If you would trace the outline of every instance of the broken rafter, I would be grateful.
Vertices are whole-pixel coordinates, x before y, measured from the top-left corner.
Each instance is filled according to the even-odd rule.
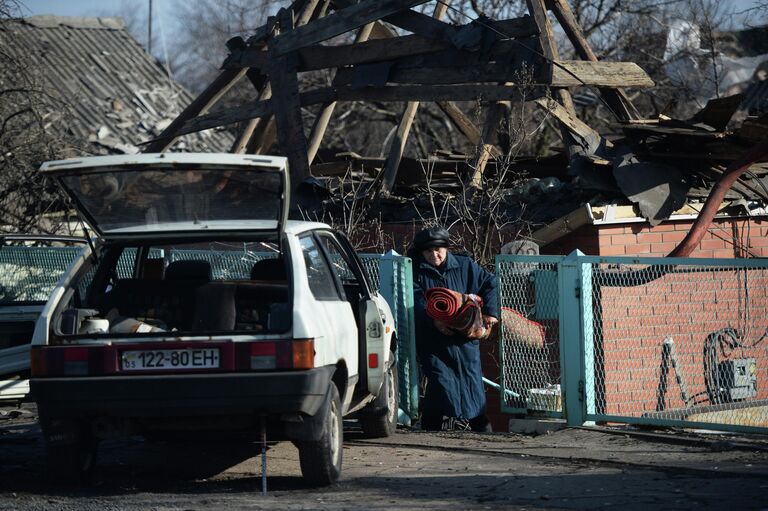
[[[308,162],[311,165],[319,149],[321,142],[336,106],[336,101],[325,103],[321,108],[313,125],[309,140],[308,155]],[[355,41],[357,43],[361,43],[367,40],[371,35],[374,29],[375,23],[369,23],[358,30]]]
[[[561,26],[576,50],[577,54],[583,59],[592,62],[597,62],[598,58],[592,50],[567,1],[563,0],[547,0],[548,5],[558,20]],[[598,90],[612,111],[619,119],[624,120],[636,119],[640,117],[639,113],[623,90],[603,87]]]
[[[160,135],[146,146],[143,152],[149,153],[158,152],[163,152],[174,143],[175,138],[179,136],[178,130],[188,122],[198,116],[203,114],[213,105],[240,79],[245,75],[247,69],[228,69],[221,72],[214,81],[173,120]]]
[[[422,3],[426,3],[426,0],[367,0],[342,9],[312,23],[285,33],[275,38],[271,46],[275,54],[279,56],[306,46],[326,40],[358,28],[366,24],[386,16]]]
[[[602,143],[609,147],[613,145],[610,142],[605,140],[594,130],[575,116],[566,110],[562,105],[550,98],[542,98],[534,101],[535,103],[550,113],[566,128],[567,128],[584,149],[587,154],[593,154],[600,145]]]
[[[391,192],[396,178],[398,169],[404,153],[411,127],[416,116],[420,103],[417,101],[412,101],[407,104],[391,142],[387,159],[385,163],[381,187],[382,192],[386,197]],[[433,14],[433,18],[439,20],[445,15],[448,7],[447,3],[440,2],[436,6]]]

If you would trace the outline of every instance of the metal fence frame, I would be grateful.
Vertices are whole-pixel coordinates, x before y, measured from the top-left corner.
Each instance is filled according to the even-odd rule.
[[[656,417],[640,417],[627,415],[598,413],[595,404],[595,345],[593,293],[593,266],[598,265],[665,265],[715,267],[727,269],[768,269],[768,259],[725,259],[693,258],[613,257],[586,256],[578,250],[566,256],[520,256],[500,255],[496,257],[496,270],[498,276],[500,267],[506,263],[534,265],[546,262],[557,264],[557,275],[559,308],[558,315],[559,326],[562,412],[543,412],[545,416],[565,418],[570,427],[596,422],[611,422],[668,427],[681,427],[752,433],[768,433],[768,427],[751,426]],[[505,379],[501,378],[502,395],[501,410],[507,413],[523,413],[527,410],[507,406],[504,399]],[[500,339],[501,363],[500,374],[504,374],[504,344]],[[499,282],[499,303],[503,305],[506,297],[502,296],[503,283]],[[502,340],[504,328],[502,324]]]
[[[385,255],[373,254],[360,254],[363,265],[374,283],[378,283],[378,289],[382,296],[390,305],[395,321],[395,327],[397,334],[397,356],[400,405],[399,422],[408,426],[418,417],[419,403],[419,370],[416,351],[412,260],[389,250]]]

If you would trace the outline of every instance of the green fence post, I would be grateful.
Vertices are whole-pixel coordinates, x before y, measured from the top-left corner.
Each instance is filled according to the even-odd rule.
[[[585,404],[587,417],[596,413],[595,370],[595,349],[594,326],[594,311],[592,277],[592,263],[580,263],[580,269],[581,289],[580,293],[581,299],[581,339],[583,346],[584,394]]]
[[[401,397],[401,405],[400,422],[408,425],[418,414],[419,384],[419,375],[416,351],[414,310],[412,262],[410,258],[401,256],[396,252],[391,250],[379,258],[380,292],[390,305],[396,320],[396,326],[398,338],[398,364],[401,386],[399,390]]]
[[[583,396],[584,389],[582,343],[582,322],[581,313],[582,293],[581,264],[578,257],[584,255],[581,251],[575,250],[560,263],[558,272],[559,280],[559,326],[562,392],[564,401],[563,406],[568,426],[581,426],[585,421],[585,414]]]

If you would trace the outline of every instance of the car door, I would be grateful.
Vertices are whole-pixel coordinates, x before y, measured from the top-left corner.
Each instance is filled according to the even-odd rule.
[[[384,324],[376,302],[372,299],[370,286],[366,275],[354,250],[345,237],[326,231],[319,231],[317,236],[323,249],[327,254],[336,277],[344,290],[347,299],[355,313],[358,332],[356,339],[359,355],[360,378],[364,378],[369,391],[375,395],[383,381],[388,354],[385,350]]]
[[[355,315],[337,278],[332,270],[326,252],[322,250],[313,233],[307,233],[299,237],[299,244],[301,249],[309,287],[314,299],[312,319],[321,331],[314,334],[320,364],[334,363],[340,359],[344,359],[351,380],[356,381],[358,373],[357,344],[357,332]]]

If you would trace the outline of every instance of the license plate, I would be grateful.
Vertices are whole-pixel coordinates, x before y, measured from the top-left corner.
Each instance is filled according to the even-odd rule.
[[[220,359],[219,348],[206,348],[204,349],[181,349],[169,350],[165,349],[151,350],[135,350],[122,352],[121,361],[122,370],[130,371],[153,370],[207,369],[220,367]]]

